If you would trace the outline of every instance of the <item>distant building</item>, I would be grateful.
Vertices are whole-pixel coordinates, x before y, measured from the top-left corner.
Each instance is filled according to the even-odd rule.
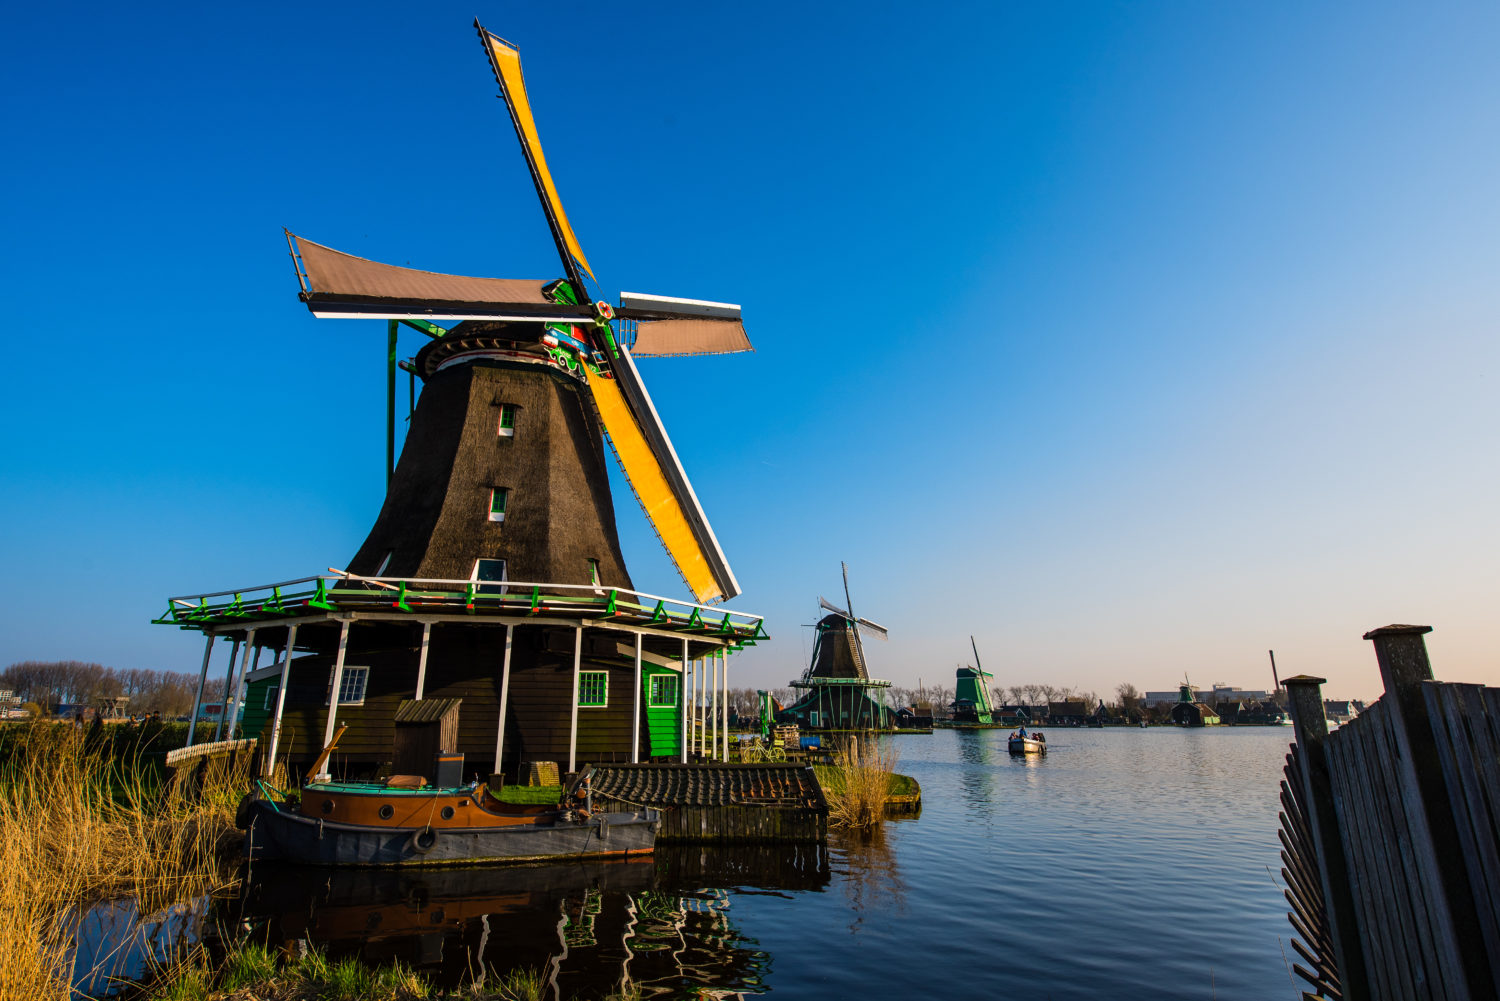
[[[1324,714],[1329,722],[1342,725],[1347,723],[1364,710],[1364,703],[1358,700],[1334,700],[1324,699]]]
[[[1262,702],[1271,698],[1271,694],[1263,690],[1250,690],[1220,682],[1216,682],[1206,690],[1189,684],[1193,701],[1200,701],[1212,706],[1233,702],[1254,703]],[[1180,687],[1171,691],[1147,691],[1142,700],[1144,704],[1149,705],[1164,703],[1175,703],[1180,701]]]
[[[1186,683],[1179,687],[1178,701],[1171,707],[1170,714],[1171,721],[1176,725],[1195,727],[1221,724],[1221,718],[1214,708],[1196,699],[1196,690]]]
[[[1049,724],[1054,725],[1082,725],[1090,714],[1090,710],[1086,702],[1079,700],[1069,700],[1058,702],[1049,702],[1047,715]]]

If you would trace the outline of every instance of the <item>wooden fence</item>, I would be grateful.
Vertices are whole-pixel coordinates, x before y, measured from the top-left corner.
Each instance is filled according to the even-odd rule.
[[[1305,962],[1293,968],[1310,986],[1303,998],[1370,998],[1376,1001],[1478,1001],[1500,997],[1500,689],[1434,681],[1423,638],[1429,627],[1396,625],[1372,631],[1364,637],[1373,642],[1386,693],[1352,721],[1330,734],[1323,711],[1320,677],[1285,678],[1296,732],[1282,782],[1282,869],[1294,932],[1293,948]]]

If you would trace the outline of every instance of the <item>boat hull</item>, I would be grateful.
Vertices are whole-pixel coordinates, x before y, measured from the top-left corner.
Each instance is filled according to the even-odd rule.
[[[408,866],[522,862],[542,860],[646,854],[652,852],[660,817],[656,811],[597,813],[582,822],[561,821],[496,827],[420,828],[378,827],[346,824],[299,816],[262,799],[251,806],[246,851],[251,860],[277,860],[328,866]]]
[[[1046,743],[1026,738],[1010,738],[1008,742],[1010,754],[1046,754]]]

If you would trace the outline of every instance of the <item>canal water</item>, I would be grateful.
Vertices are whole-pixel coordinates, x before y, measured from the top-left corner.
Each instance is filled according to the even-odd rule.
[[[1295,999],[1277,843],[1278,783],[1291,728],[1050,730],[1047,756],[1015,759],[1006,752],[1006,730],[950,731],[894,737],[902,771],[920,780],[925,803],[921,817],[888,821],[874,837],[833,836],[827,848],[783,846],[748,851],[666,846],[649,862],[408,873],[315,870],[261,865],[252,873],[243,898],[225,905],[225,922],[295,950],[311,945],[378,964],[399,958],[444,986],[523,969],[541,972],[554,999],[601,997],[632,984],[648,997],[675,998],[770,993],[785,997],[878,999],[999,993],[1026,998]]]

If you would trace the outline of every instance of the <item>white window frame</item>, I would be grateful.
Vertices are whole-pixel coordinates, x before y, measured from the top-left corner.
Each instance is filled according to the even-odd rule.
[[[279,689],[279,683],[266,686],[262,709],[265,710],[274,710],[274,706]]]
[[[575,696],[579,708],[607,708],[608,704],[609,674],[607,670],[580,671],[579,680],[579,689]],[[592,702],[588,703],[583,702],[583,695],[585,688],[585,680],[592,676],[598,676],[603,678],[603,694],[602,701],[596,703]]]
[[[497,437],[513,437],[515,433],[515,421],[519,415],[519,405],[502,403],[497,416]],[[510,428],[504,426],[505,413],[508,407],[512,412],[513,423]]]
[[[588,564],[589,582],[593,587],[594,593],[600,595],[604,593],[600,571],[600,561],[596,558],[588,558]]]
[[[376,578],[383,577],[393,558],[395,549],[387,550],[374,575]]]
[[[680,678],[676,674],[668,673],[657,673],[649,676],[647,698],[647,709],[668,708],[676,708],[679,703],[679,694],[681,690]],[[654,686],[660,681],[670,681],[672,685],[672,695],[670,701],[661,701],[657,699]]]
[[[508,561],[503,558],[478,558],[475,562],[471,572],[470,580],[479,584],[478,593],[508,593],[508,589],[504,582],[508,580]],[[499,581],[481,581],[479,574],[480,564],[483,562],[497,562],[501,564],[501,575]],[[494,587],[499,590],[493,592],[482,591],[487,587]]]
[[[337,705],[342,706],[359,706],[364,704],[370,670],[368,666],[345,664],[340,680],[341,692],[332,694],[338,698]],[[345,700],[342,696],[342,691],[348,689],[355,677],[360,678],[359,691],[359,698]],[[331,670],[329,687],[332,688],[332,672]]]
[[[504,522],[507,512],[510,489],[502,487],[492,487],[489,503],[488,520],[492,522]],[[497,512],[494,508],[497,495],[502,501],[502,510]]]

